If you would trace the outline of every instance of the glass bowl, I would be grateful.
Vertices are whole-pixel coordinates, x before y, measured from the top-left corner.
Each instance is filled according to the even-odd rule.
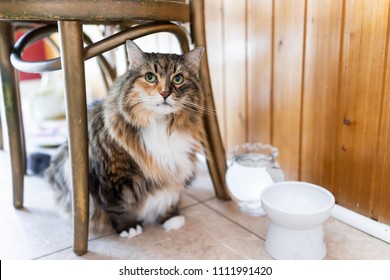
[[[234,147],[229,154],[228,161],[228,169],[226,175],[226,181],[229,192],[232,198],[238,205],[240,210],[245,213],[251,215],[264,215],[260,198],[263,189],[276,182],[284,181],[284,173],[280,168],[276,160],[279,154],[278,149],[269,144],[255,143],[246,143]]]

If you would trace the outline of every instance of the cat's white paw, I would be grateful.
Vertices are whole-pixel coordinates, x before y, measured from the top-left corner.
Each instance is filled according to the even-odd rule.
[[[143,230],[141,226],[139,225],[138,225],[134,228],[130,228],[129,231],[123,231],[118,235],[121,237],[132,238],[141,234],[142,234]]]
[[[184,226],[185,222],[185,217],[181,215],[177,216],[175,216],[169,219],[162,224],[163,228],[168,232],[173,230],[177,230]]]
[[[124,238],[129,236],[129,232],[125,231],[123,231],[118,235],[123,238]]]
[[[136,231],[137,231],[137,235],[140,235],[143,231],[143,230],[142,226],[138,225],[137,224]]]

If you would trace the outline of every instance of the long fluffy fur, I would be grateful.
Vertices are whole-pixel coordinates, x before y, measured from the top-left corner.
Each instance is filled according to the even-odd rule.
[[[161,223],[178,214],[178,192],[190,182],[194,175],[195,169],[196,153],[201,151],[204,138],[204,133],[202,120],[203,94],[197,71],[202,53],[201,49],[186,55],[142,53],[133,43],[128,42],[128,51],[131,66],[129,72],[118,80],[113,86],[107,98],[88,113],[89,147],[89,184],[91,203],[91,222],[95,229],[102,230],[110,223],[118,233],[143,223]],[[46,173],[49,182],[53,185],[58,203],[67,211],[71,210],[69,161],[67,145],[64,145],[53,159]],[[178,73],[184,77],[184,82],[179,85],[172,84],[172,77]],[[155,84],[145,81],[146,73],[152,73],[159,79]],[[160,96],[160,92],[168,90],[171,94],[166,101]],[[169,147],[164,146],[158,149],[160,141]]]

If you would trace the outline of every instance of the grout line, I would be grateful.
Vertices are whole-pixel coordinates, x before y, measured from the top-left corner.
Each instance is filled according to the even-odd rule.
[[[247,228],[237,222],[221,212],[206,204],[204,203],[200,203],[202,204],[209,209],[223,217],[241,228],[257,237],[263,241],[265,241],[265,238],[264,238],[258,234]],[[210,201],[212,199],[205,201],[206,202]]]
[[[117,235],[116,234],[114,230],[113,231],[105,234],[103,234],[99,236],[97,236],[88,240],[89,242],[92,241],[93,241],[103,238],[113,235]]]
[[[187,209],[193,206],[195,206],[201,204],[201,202],[197,201],[197,202],[190,204],[181,208],[179,208],[180,211],[183,210]]]
[[[202,200],[198,198],[192,194],[185,192],[184,193],[194,199],[199,203],[205,202],[215,198],[215,196],[213,196],[204,200]]]
[[[193,206],[200,205],[202,205],[206,207],[219,215],[233,223],[241,228],[259,238],[264,241],[265,241],[265,238],[262,237],[258,234],[245,227],[232,219],[225,215],[221,212],[217,210],[206,204],[208,202],[217,199],[216,197],[211,197],[207,199],[203,200],[201,200],[196,197],[195,196],[188,193],[185,193],[188,195],[198,201],[198,203],[195,203],[187,206],[180,209],[181,210],[187,209]]]
[[[38,260],[48,256],[56,254],[72,248],[72,246],[68,246],[70,247],[66,247],[62,249],[60,249],[56,251],[49,253],[43,255],[32,259],[33,260]]]
[[[59,253],[65,251],[69,249],[72,249],[72,246],[69,246],[62,249],[57,250],[50,253],[48,253],[44,255],[31,259],[33,260],[38,260],[45,257]],[[92,241],[93,241],[110,236],[111,235],[115,234],[115,232],[109,232],[111,233],[104,234],[100,236],[94,237],[95,238],[88,239],[88,243]],[[89,251],[88,249],[87,254]]]

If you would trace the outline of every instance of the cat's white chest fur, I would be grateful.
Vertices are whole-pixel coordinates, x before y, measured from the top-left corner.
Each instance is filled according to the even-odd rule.
[[[167,122],[164,120],[154,119],[150,126],[141,130],[141,134],[147,151],[158,165],[173,176],[182,180],[188,179],[189,176],[193,174],[195,166],[188,155],[193,151],[196,144],[195,140],[191,135],[176,131],[169,135],[167,133]]]

